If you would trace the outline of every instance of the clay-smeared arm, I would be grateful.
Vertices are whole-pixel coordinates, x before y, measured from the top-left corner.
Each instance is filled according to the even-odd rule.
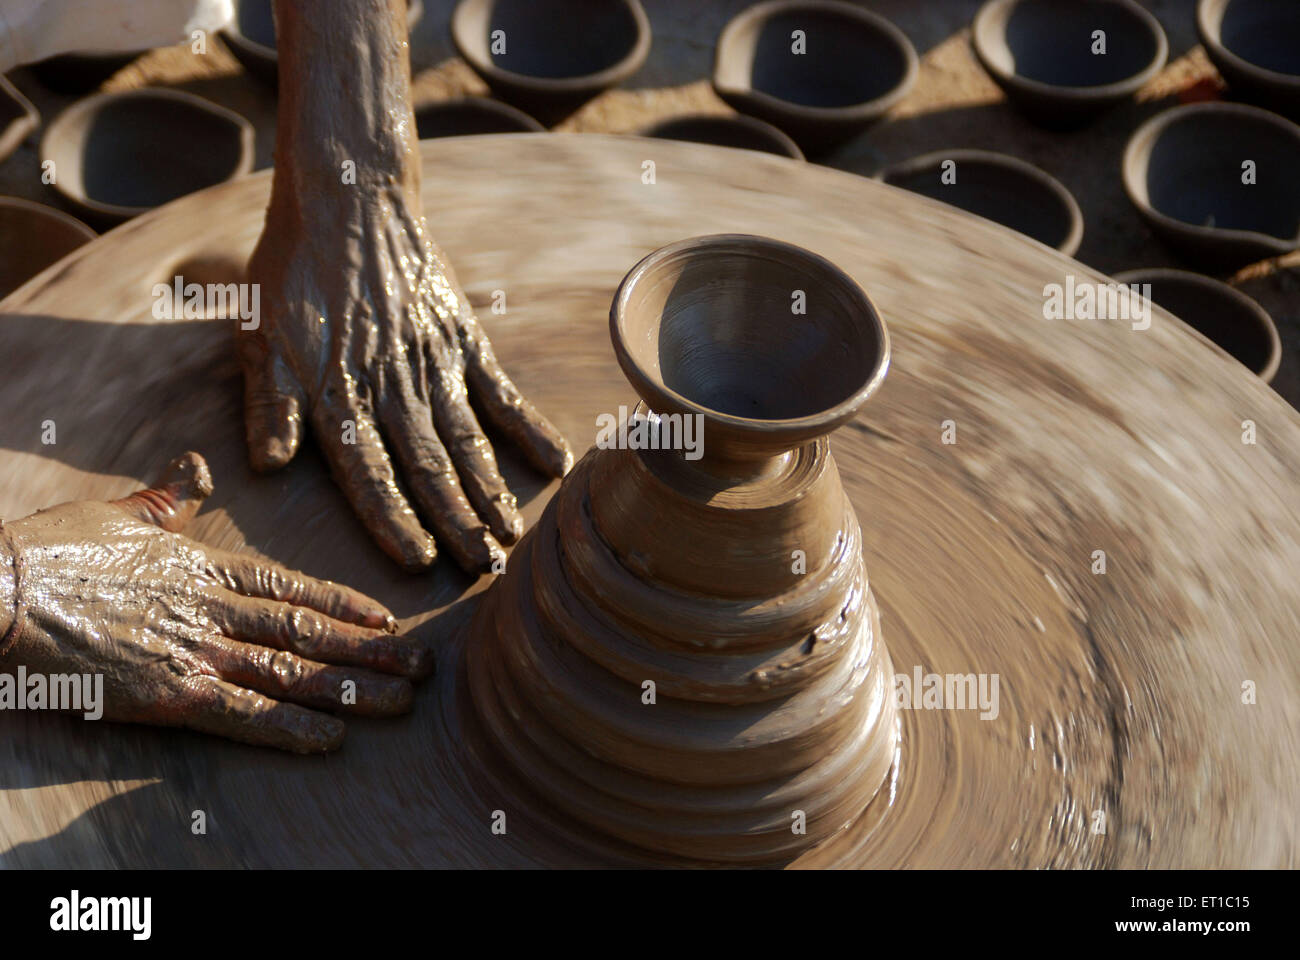
[[[250,280],[261,285],[261,326],[237,335],[246,389],[246,424],[251,460],[258,470],[276,469],[292,459],[309,424],[354,509],[386,552],[409,570],[431,565],[437,550],[421,519],[465,570],[483,572],[524,527],[469,398],[490,425],[519,445],[536,468],[553,477],[565,474],[573,460],[563,437],[525,399],[502,371],[449,265],[432,239],[420,211],[418,141],[409,101],[409,69],[404,0],[276,0],[280,90],[274,182],[266,226],[249,266]]]
[[[0,534],[1,638],[14,626],[12,649],[0,652],[0,671],[24,665],[30,675],[102,675],[105,719],[187,728],[250,743],[307,753],[338,748],[344,723],[324,712],[381,716],[407,712],[413,696],[408,676],[422,676],[432,668],[430,652],[394,635],[393,616],[375,601],[351,589],[245,556],[202,545],[179,534],[212,489],[208,466],[192,452],[173,461],[158,485],[114,502],[71,502],[4,524]]]

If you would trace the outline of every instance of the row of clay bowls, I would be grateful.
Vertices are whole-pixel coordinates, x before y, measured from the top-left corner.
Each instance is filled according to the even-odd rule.
[[[95,237],[94,230],[75,218],[51,207],[18,198],[0,196],[0,243],[4,252],[0,259],[0,300],[28,279]],[[34,105],[5,78],[0,77],[0,163],[8,159],[28,136],[40,126],[41,117]]]
[[[742,11],[721,31],[715,53],[713,88],[743,115],[675,117],[641,129],[639,134],[762,150],[794,158],[825,151],[856,135],[901,101],[915,81],[918,60],[911,43],[893,24],[866,10],[833,0],[769,0]],[[1231,104],[1200,104],[1162,113],[1136,132],[1125,154],[1124,183],[1135,206],[1170,245],[1200,265],[1225,269],[1300,246],[1300,189],[1291,176],[1259,176],[1249,192],[1223,173],[1245,146],[1263,167],[1285,164],[1300,151],[1300,128],[1262,110]],[[637,0],[460,0],[451,20],[451,34],[458,51],[506,103],[478,96],[424,105],[415,112],[419,135],[425,137],[545,129],[531,113],[553,123],[641,68],[650,47],[649,21]],[[252,166],[252,128],[238,115],[185,93],[149,90],[89,98],[66,112],[47,131],[41,151],[62,173],[55,187],[92,222],[105,227],[195,189],[241,174]],[[971,38],[977,57],[1015,105],[1035,121],[1055,127],[1077,126],[1133,93],[1164,65],[1168,47],[1158,22],[1132,0],[1102,0],[1072,5],[1039,0],[989,0],[975,17]],[[1072,256],[1082,237],[1082,213],[1067,189],[1046,173],[1013,157],[979,151],[949,151],[916,158],[881,173],[880,178],[992,218]],[[1242,90],[1286,91],[1286,81],[1266,83],[1236,62],[1250,53],[1279,67],[1290,54],[1250,31],[1250,8],[1267,0],[1201,0],[1197,23],[1211,55]],[[241,0],[226,42],[253,75],[274,84],[276,61],[270,0]],[[148,177],[122,175],[148,156],[159,113],[186,130],[191,150]],[[560,8],[582,7],[584,31],[557,36]],[[1077,52],[1100,23],[1110,46],[1106,57]],[[963,165],[959,186],[941,181],[943,166],[952,161]],[[791,38],[814,46],[818,56],[799,56]],[[421,16],[422,2],[412,0],[411,21]]]

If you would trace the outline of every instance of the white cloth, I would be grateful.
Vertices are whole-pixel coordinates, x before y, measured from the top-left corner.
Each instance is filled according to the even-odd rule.
[[[189,39],[195,29],[214,31],[228,24],[233,16],[232,0],[0,0],[0,72],[55,55],[74,52],[124,52],[173,44]]]

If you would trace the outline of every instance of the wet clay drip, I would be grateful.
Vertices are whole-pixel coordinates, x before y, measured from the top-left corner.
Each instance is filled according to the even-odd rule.
[[[580,463],[510,560],[510,570],[479,607],[468,648],[471,697],[497,747],[542,797],[611,835],[658,852],[734,863],[790,858],[852,822],[878,790],[893,759],[895,722],[891,667],[863,566],[859,526],[844,495],[825,438],[796,452],[817,464],[775,502],[728,503],[725,493],[707,499],[671,473],[674,454],[595,449]],[[812,503],[836,522],[801,576],[782,563],[791,583],[773,593],[769,577],[753,576],[766,559],[738,549],[737,528],[781,530]],[[650,554],[667,525],[679,529],[685,513],[694,546]],[[791,830],[796,811],[802,811],[807,833]],[[655,684],[655,703],[643,703],[646,680]],[[655,473],[646,464],[648,456],[661,461]]]

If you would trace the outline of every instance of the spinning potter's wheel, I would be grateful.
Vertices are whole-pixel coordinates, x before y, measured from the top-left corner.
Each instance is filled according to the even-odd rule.
[[[424,197],[431,222],[514,379],[581,451],[595,440],[597,416],[635,401],[611,351],[606,317],[615,285],[650,250],[686,236],[736,231],[778,237],[823,254],[864,285],[891,328],[893,368],[863,415],[831,436],[831,447],[863,530],[865,561],[895,672],[999,675],[998,716],[980,720],[979,710],[901,710],[901,750],[880,796],[853,827],[796,860],[794,865],[1075,867],[1294,866],[1297,859],[1300,591],[1300,420],[1270,390],[1164,313],[1139,332],[1123,321],[1043,319],[1043,285],[1100,278],[1078,264],[995,225],[861,178],[763,155],[687,144],[594,136],[524,135],[424,143]],[[0,438],[0,516],[13,518],[66,499],[120,497],[185,448],[205,454],[217,488],[189,533],[207,543],[249,550],[371,593],[401,617],[404,628],[439,640],[439,675],[420,689],[414,714],[395,722],[350,721],[343,751],[320,759],[286,756],[192,735],[46,715],[0,714],[0,863],[13,866],[220,865],[521,865],[635,862],[635,857],[541,807],[498,775],[464,698],[463,630],[482,590],[443,561],[432,576],[403,575],[371,544],[313,452],[271,477],[251,475],[243,447],[240,381],[226,321],[153,319],[155,282],[224,280],[257,241],[270,182],[263,174],[178,201],[85,247],[4,302]],[[503,468],[532,524],[553,493],[502,443]],[[207,813],[207,835],[191,834],[192,811]],[[505,290],[508,313],[491,313],[493,290]],[[642,183],[643,160],[655,160],[657,184]],[[57,443],[41,444],[46,420],[55,421]],[[492,833],[494,811],[506,813],[507,833]],[[1243,443],[1243,420],[1253,421],[1256,443]]]

